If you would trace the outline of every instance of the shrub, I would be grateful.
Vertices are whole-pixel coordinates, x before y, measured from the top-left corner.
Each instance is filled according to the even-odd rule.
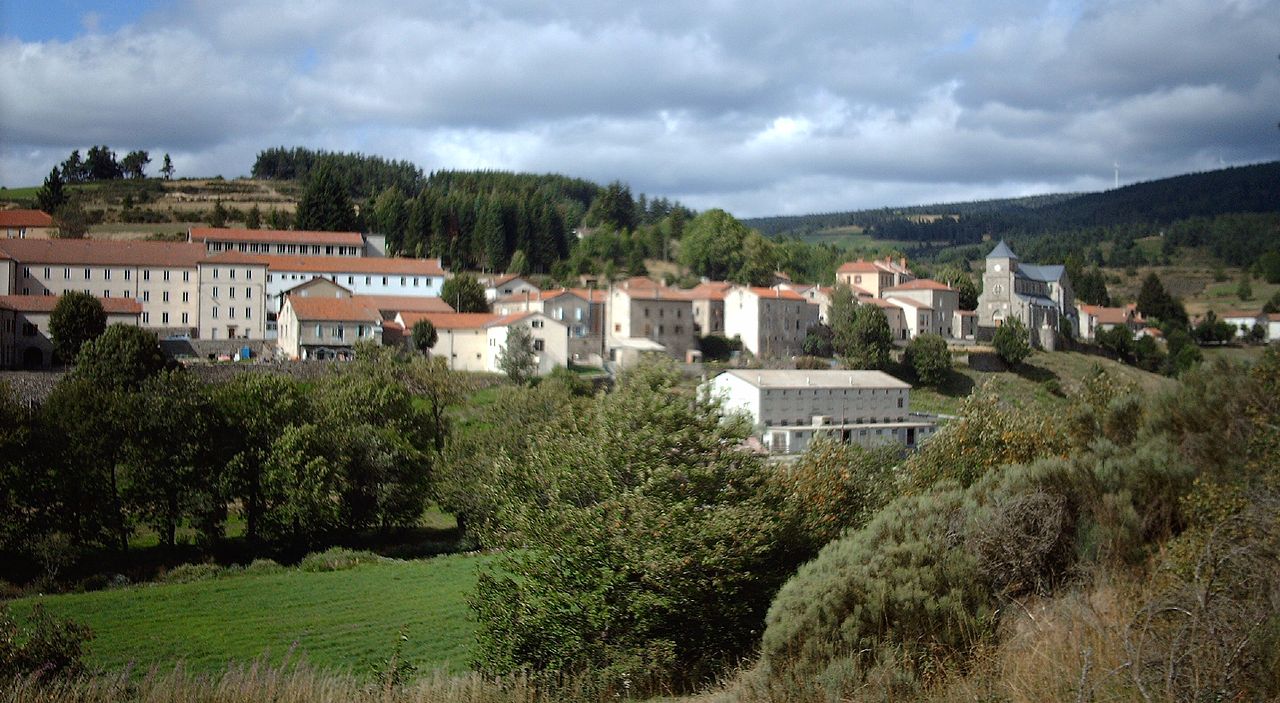
[[[799,356],[794,359],[796,369],[811,370],[831,369],[831,363],[829,359],[813,356]]]
[[[380,558],[377,554],[367,551],[334,547],[322,552],[307,554],[299,564],[300,571],[309,572],[322,572],[347,570],[362,564],[377,562]]]
[[[188,583],[217,578],[225,574],[225,570],[220,566],[213,563],[181,564],[164,574],[162,581],[168,583]]]
[[[996,331],[993,340],[993,345],[998,356],[1010,367],[1017,367],[1031,352],[1028,330],[1021,320],[1014,317],[1005,321]]]
[[[905,353],[905,360],[922,383],[936,386],[944,380],[952,367],[951,356],[946,342],[940,335],[929,333],[916,336],[909,344]]]
[[[93,637],[88,627],[50,615],[39,602],[33,607],[25,623],[18,621],[7,604],[0,603],[0,678],[34,675],[39,676],[73,674],[81,670],[84,644]]]
[[[286,569],[281,565],[273,560],[259,558],[254,560],[243,568],[243,572],[247,575],[263,575],[283,572]]]
[[[975,645],[993,635],[994,611],[991,593],[980,573],[978,561],[964,546],[959,527],[969,509],[963,491],[954,488],[897,500],[882,511],[865,527],[831,543],[784,585],[769,611],[762,643],[762,664],[770,679],[813,680],[833,668],[856,672],[856,676],[845,675],[841,694],[849,693],[866,673],[881,663],[894,659],[902,672],[917,673],[944,661],[965,657]]]
[[[968,546],[977,557],[979,571],[996,592],[1017,595],[1028,592],[1045,592],[1072,561],[1073,553],[1075,519],[1068,501],[1064,496],[1040,489],[1016,495],[1003,495],[976,516],[974,524],[968,531]]]

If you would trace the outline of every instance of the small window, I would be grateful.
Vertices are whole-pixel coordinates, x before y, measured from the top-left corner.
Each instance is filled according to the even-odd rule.
[[[181,322],[185,325],[189,323],[189,314],[185,312],[181,314]]]
[[[535,339],[533,345],[535,351],[544,351],[545,347],[545,342],[541,339]]]

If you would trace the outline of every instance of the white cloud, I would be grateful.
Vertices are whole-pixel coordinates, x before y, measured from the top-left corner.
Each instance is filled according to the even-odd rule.
[[[372,0],[359,7],[335,0],[186,0],[105,35],[95,30],[66,42],[0,41],[0,182],[14,186],[35,183],[71,149],[96,143],[173,153],[181,174],[246,174],[258,149],[279,145],[356,150],[415,161],[425,169],[496,168],[554,171],[601,180],[624,179],[636,190],[680,198],[698,207],[725,206],[743,215],[814,211],[1107,186],[1111,162],[1119,159],[1134,178],[1152,178],[1214,165],[1277,158],[1276,105],[1280,105],[1280,71],[1273,39],[1280,34],[1280,0],[959,0],[941,5],[921,0],[779,4],[762,0],[640,3],[627,7],[577,0],[537,5],[514,0],[424,3]]]

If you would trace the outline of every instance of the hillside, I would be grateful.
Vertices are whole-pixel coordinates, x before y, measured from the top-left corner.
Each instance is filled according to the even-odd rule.
[[[971,244],[998,238],[1031,237],[1074,230],[1138,225],[1155,226],[1193,217],[1211,217],[1228,213],[1280,211],[1280,201],[1275,197],[1280,187],[1280,161],[1178,176],[1140,183],[1100,193],[1044,195],[1027,198],[893,208],[786,217],[757,218],[745,222],[769,235],[807,238],[837,227],[857,225],[878,239],[902,240],[921,243]]]

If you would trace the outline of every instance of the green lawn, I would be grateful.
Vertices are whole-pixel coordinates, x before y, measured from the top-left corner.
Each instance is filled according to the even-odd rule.
[[[950,414],[958,412],[962,402],[974,388],[984,382],[990,382],[1001,399],[1014,405],[1053,412],[1064,409],[1070,401],[1066,396],[1053,394],[1046,386],[1046,381],[1055,380],[1062,391],[1069,395],[1095,364],[1123,379],[1136,384],[1148,394],[1173,387],[1173,380],[1104,358],[1075,352],[1035,352],[1018,371],[978,371],[963,363],[956,363],[947,382],[938,389],[917,385],[911,391],[911,405],[913,410]]]
[[[96,635],[88,648],[89,663],[109,669],[157,664],[165,668],[181,660],[190,670],[208,672],[220,670],[230,661],[247,661],[263,656],[276,663],[286,656],[301,656],[317,667],[348,670],[360,676],[369,672],[369,665],[389,655],[403,626],[409,638],[403,654],[423,671],[442,669],[456,672],[465,670],[475,629],[464,597],[474,586],[478,567],[490,561],[490,556],[454,555],[417,561],[387,562],[334,572],[310,573],[293,570],[277,574],[236,576],[184,584],[147,585],[87,593],[28,598],[15,602],[16,613],[24,614],[34,602],[43,602],[50,611],[88,625]]]

